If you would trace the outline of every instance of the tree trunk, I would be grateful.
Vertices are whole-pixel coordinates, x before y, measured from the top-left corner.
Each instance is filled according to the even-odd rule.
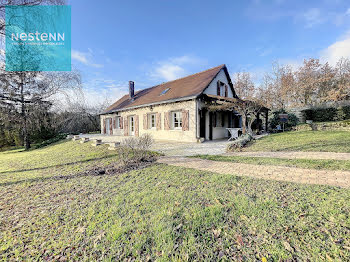
[[[246,127],[247,118],[245,114],[244,113],[240,116],[242,116],[242,131],[243,135],[247,133],[247,125]]]
[[[21,90],[21,111],[22,125],[23,141],[25,149],[25,150],[29,150],[31,145],[30,144],[29,134],[28,133],[26,109],[24,93],[24,87],[23,72],[21,75],[20,92]]]

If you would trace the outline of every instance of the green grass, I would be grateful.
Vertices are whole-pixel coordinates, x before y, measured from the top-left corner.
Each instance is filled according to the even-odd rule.
[[[115,152],[110,152],[104,147],[94,148],[90,145],[71,142],[63,142],[42,149],[25,152],[8,151],[0,154],[0,258],[5,261],[10,260],[59,260],[63,261],[126,260],[190,261],[217,260],[233,260],[256,261],[266,257],[268,261],[307,260],[313,261],[330,259],[345,261],[350,259],[350,190],[335,187],[304,185],[247,178],[156,164],[150,167],[121,174],[113,175],[75,177],[74,173],[96,165],[105,165],[119,159]]]
[[[91,143],[87,143],[81,144],[76,141],[62,141],[53,145],[38,149],[27,151],[22,149],[0,152],[0,180],[2,183],[9,182],[15,182],[45,177],[67,175],[71,173],[76,173],[97,165],[107,165],[112,162],[118,160],[118,153],[115,151],[109,151],[107,145],[92,148]]]
[[[248,147],[243,150],[248,151],[311,151],[334,152],[350,152],[350,132],[346,131],[304,131],[302,132],[289,132],[274,134],[265,137],[261,139],[255,141],[251,143]]]
[[[229,162],[244,163],[248,164],[263,165],[273,165],[293,167],[303,168],[318,169],[343,170],[350,170],[350,161],[342,160],[329,160],[307,159],[289,159],[281,158],[259,157],[255,157],[233,156],[211,155],[196,155],[195,158],[208,159],[208,160]]]

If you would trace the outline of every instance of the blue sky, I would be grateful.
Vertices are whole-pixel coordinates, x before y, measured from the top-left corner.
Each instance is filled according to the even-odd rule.
[[[244,70],[251,72],[257,81],[264,71],[268,71],[273,61],[295,65],[301,64],[304,58],[313,57],[333,63],[342,56],[350,56],[350,2],[345,0],[291,1],[285,0],[253,0],[240,1],[174,0],[122,1],[116,0],[75,0],[70,2],[72,9],[72,64],[81,72],[88,100],[92,103],[107,97],[113,101],[127,92],[127,80],[135,80],[135,89],[141,89],[225,63],[231,73]]]

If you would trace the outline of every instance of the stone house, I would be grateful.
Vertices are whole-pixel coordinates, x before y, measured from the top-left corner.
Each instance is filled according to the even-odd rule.
[[[229,136],[227,127],[241,127],[241,117],[233,110],[229,111],[213,112],[206,108],[206,102],[210,100],[230,98],[237,98],[227,69],[225,65],[221,65],[186,77],[134,92],[134,81],[129,81],[129,94],[124,96],[106,109],[100,116],[101,122],[101,133],[106,135],[123,136],[139,136],[147,133],[152,135],[154,139],[193,142],[225,138]]]

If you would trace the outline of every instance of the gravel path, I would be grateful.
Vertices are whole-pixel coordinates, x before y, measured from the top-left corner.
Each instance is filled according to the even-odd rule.
[[[345,153],[325,152],[235,152],[231,153],[228,153],[224,155],[231,156],[235,156],[256,157],[265,157],[276,158],[297,159],[314,159],[335,160],[350,160],[350,153]]]
[[[160,163],[176,166],[196,169],[205,171],[209,171],[224,174],[233,174],[241,176],[246,176],[258,178],[292,182],[308,184],[316,184],[336,186],[350,188],[350,172],[348,171],[320,170],[278,166],[257,165],[249,164],[224,162],[182,157],[162,157],[157,161]]]

